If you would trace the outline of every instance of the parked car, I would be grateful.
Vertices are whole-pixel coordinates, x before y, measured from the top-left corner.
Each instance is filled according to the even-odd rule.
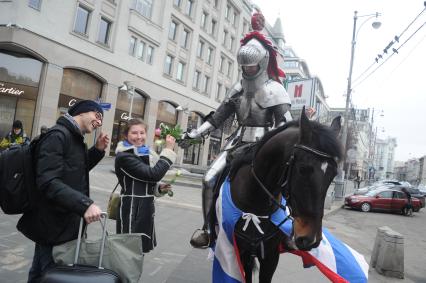
[[[371,191],[379,189],[384,189],[388,188],[393,185],[387,184],[373,184],[373,185],[361,188],[354,191],[354,195],[363,195]]]
[[[426,197],[426,186],[422,184],[419,184],[417,188],[424,197]]]
[[[398,190],[389,189],[385,188],[385,189],[372,190],[364,195],[354,195],[346,197],[344,203],[345,207],[348,207],[356,209],[360,209],[361,211],[368,212],[372,210],[378,210],[392,212],[402,213],[404,207],[408,204],[408,200],[405,193]],[[412,197],[411,202],[412,200],[413,211],[417,212],[421,209],[421,205],[420,201],[416,198]]]
[[[396,186],[394,186],[390,188],[401,191],[404,188],[410,193],[411,197],[414,197],[420,200],[421,204],[421,207],[424,208],[425,206],[425,197],[419,190],[419,189],[412,187]]]

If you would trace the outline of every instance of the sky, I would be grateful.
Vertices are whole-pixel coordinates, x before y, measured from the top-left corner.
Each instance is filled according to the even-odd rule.
[[[305,60],[312,76],[319,77],[323,85],[328,104],[332,107],[345,107],[345,96],[349,71],[354,11],[358,11],[356,43],[352,79],[352,102],[357,109],[374,108],[374,125],[377,129],[378,138],[394,137],[398,140],[394,160],[405,161],[411,158],[419,158],[426,155],[426,14],[424,0],[347,0],[343,1],[329,0],[251,0],[260,7],[267,21],[273,26],[277,17],[281,17],[286,44],[292,47],[297,56]],[[376,18],[363,17],[378,12],[382,14],[377,18],[382,24],[379,29],[374,29],[371,25]],[[396,35],[400,36],[399,43],[395,43],[390,49],[387,55],[382,52]],[[375,59],[379,53],[383,57],[377,64]],[[364,74],[368,74],[373,71],[375,72],[366,79]],[[398,49],[398,53],[393,55],[392,48]]]

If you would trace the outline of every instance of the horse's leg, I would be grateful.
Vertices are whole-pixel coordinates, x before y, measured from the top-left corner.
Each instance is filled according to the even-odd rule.
[[[252,275],[253,263],[253,259],[251,259],[251,256],[249,252],[243,253],[245,254],[240,255],[240,258],[244,269],[245,275],[246,283],[252,283]]]
[[[277,248],[276,250],[266,256],[263,260],[259,259],[260,266],[259,275],[259,283],[270,283],[272,280],[273,275],[276,269],[277,265],[279,261],[279,253]]]

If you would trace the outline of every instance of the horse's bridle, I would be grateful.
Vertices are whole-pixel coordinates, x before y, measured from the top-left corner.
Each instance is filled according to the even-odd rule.
[[[251,166],[251,172],[254,178],[258,184],[269,197],[271,201],[281,209],[286,211],[286,207],[289,208],[290,212],[289,215],[281,224],[285,222],[289,218],[291,218],[291,210],[288,204],[290,200],[291,196],[290,179],[295,160],[295,150],[299,149],[313,154],[313,155],[332,160],[336,164],[334,157],[326,153],[310,147],[299,144],[295,144],[294,147],[293,152],[287,163],[282,175],[279,180],[278,184],[281,188],[281,192],[283,196],[286,200],[286,206],[282,205],[276,198],[266,187],[260,179],[255,172],[254,168],[254,164],[255,156],[253,159]]]

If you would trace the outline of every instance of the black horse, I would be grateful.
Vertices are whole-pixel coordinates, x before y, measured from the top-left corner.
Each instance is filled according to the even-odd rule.
[[[261,234],[252,222],[243,232],[244,220],[240,218],[235,227],[236,243],[240,251],[240,259],[243,266],[247,283],[252,282],[253,259],[257,258],[260,264],[259,275],[259,282],[263,283],[271,281],[279,260],[279,251],[278,246],[282,243],[291,243],[301,250],[309,250],[318,246],[322,239],[322,222],[325,199],[328,187],[337,173],[337,163],[341,156],[341,148],[337,136],[340,130],[340,117],[335,118],[330,127],[308,120],[303,109],[300,120],[291,122],[282,127],[268,133],[257,145],[251,164],[240,165],[231,175],[231,195],[235,204],[241,211],[260,216],[268,216],[278,209],[286,209],[281,204],[281,199],[284,195],[293,220],[293,233],[289,239],[267,219],[263,219],[259,225],[265,234]]]

